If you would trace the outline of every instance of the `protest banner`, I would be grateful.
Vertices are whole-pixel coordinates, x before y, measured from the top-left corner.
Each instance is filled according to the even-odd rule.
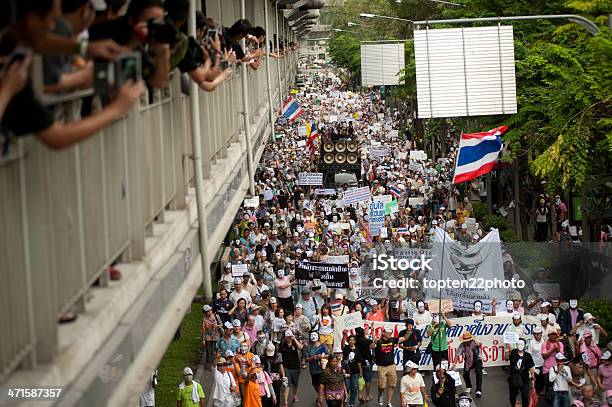
[[[379,236],[380,230],[384,225],[385,217],[385,204],[381,201],[375,201],[370,203],[369,212],[369,217],[368,221],[370,234],[373,236]]]
[[[330,123],[337,122],[338,120],[338,116],[336,115],[330,115],[329,117],[329,121]]]
[[[399,152],[398,157],[399,160],[405,160],[408,155],[409,154],[405,151],[401,151],[403,152]]]
[[[305,185],[318,186],[323,184],[323,173],[318,173],[300,172],[298,176],[299,179],[298,182],[299,185]]]
[[[390,130],[388,134],[388,137],[392,139],[397,138],[399,135],[399,131],[397,130]]]
[[[410,206],[423,206],[424,204],[424,197],[410,197],[408,200],[409,207]]]
[[[388,294],[388,288],[379,288],[372,286],[366,286],[361,287],[359,291],[360,298],[366,299],[367,298],[374,298],[378,299],[387,298]]]
[[[433,314],[434,313],[439,313],[440,311],[440,303],[438,299],[430,299],[432,300],[427,300],[428,308],[429,312]],[[442,313],[448,313],[453,311],[453,305],[452,300],[448,299],[442,299]]]
[[[476,233],[478,224],[477,225],[476,220],[475,218],[471,218],[467,217],[469,218],[465,218],[464,222],[466,225],[469,234],[470,233],[472,235]]]
[[[504,339],[506,333],[510,331],[512,324],[512,316],[488,316],[483,318],[467,317],[450,319],[452,326],[447,329],[448,353],[448,360],[454,360],[464,332],[470,332],[481,345],[481,353],[484,367],[508,365],[503,359],[505,346]],[[391,328],[393,332],[392,337],[399,338],[399,332],[406,328],[404,322],[381,322],[364,320],[362,327],[365,332],[366,337],[373,338],[380,337],[386,328]],[[345,319],[335,318],[334,336],[335,344],[347,339],[349,335],[354,334],[357,322],[357,317],[349,318],[350,328]],[[431,340],[425,329],[420,332],[422,336],[420,366],[420,370],[433,370],[431,355],[425,352]],[[523,323],[526,333],[525,338],[531,340],[533,329],[540,324],[536,316],[523,316]],[[397,370],[401,370],[403,365],[403,351],[397,346],[394,351],[395,362]],[[457,366],[463,366],[463,355],[458,360]]]
[[[354,331],[355,328],[362,327],[364,326],[364,322],[362,316],[360,312],[354,312],[342,316],[334,317],[334,326],[342,326],[341,330],[337,329],[334,329],[334,344],[337,344],[338,347],[341,342],[342,338],[342,333],[345,331]]]
[[[307,143],[306,140],[301,140],[297,142],[297,146],[300,147],[305,147]]]
[[[273,192],[271,189],[267,189],[263,191],[264,200],[269,201],[273,199]]]
[[[247,264],[232,264],[232,276],[235,277],[241,277],[245,274],[244,273],[248,272],[248,268]]]
[[[259,197],[257,196],[255,196],[251,198],[244,199],[244,206],[248,208],[255,208],[259,206]]]
[[[307,135],[307,127],[305,126],[299,126],[297,130],[298,130],[298,136],[301,137],[306,137]]]
[[[493,229],[476,244],[465,247],[452,239],[447,233],[445,238],[443,228],[437,228],[432,238],[434,242],[431,270],[425,277],[426,279],[452,281],[459,286],[451,288],[447,287],[429,287],[425,283],[425,290],[427,298],[437,298],[441,293],[443,298],[452,299],[455,309],[463,311],[473,311],[473,301],[479,300],[484,304],[490,304],[492,299],[505,299],[509,287],[498,286],[485,288],[481,283],[497,281],[501,283],[505,281],[502,264],[501,245],[498,229]],[[441,259],[444,253],[444,260]]]
[[[369,200],[371,197],[371,193],[369,187],[365,187],[357,188],[344,192],[343,196],[343,200],[345,205],[349,205],[361,202],[362,201]]]
[[[339,264],[317,263],[305,261],[300,261],[297,266],[295,275],[297,283],[302,286],[313,280],[315,272],[321,272],[321,281],[329,288],[348,288],[348,264]]]

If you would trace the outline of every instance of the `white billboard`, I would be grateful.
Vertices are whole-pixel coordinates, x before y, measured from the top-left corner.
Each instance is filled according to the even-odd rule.
[[[517,112],[513,32],[512,26],[493,26],[465,28],[414,30],[414,38],[418,111],[419,118],[454,117],[475,116],[497,114],[512,114]]]
[[[367,87],[371,86],[390,85],[396,85],[400,84],[400,77],[399,73],[405,66],[405,62],[404,43],[400,43],[378,44],[361,44],[361,68],[362,86]]]

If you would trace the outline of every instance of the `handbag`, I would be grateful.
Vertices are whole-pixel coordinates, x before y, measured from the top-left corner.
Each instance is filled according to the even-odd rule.
[[[363,376],[360,376],[358,380],[358,386],[359,392],[363,391],[363,390],[365,386],[365,378],[364,380]]]
[[[539,399],[537,393],[537,391],[532,387],[530,391],[529,398],[529,402],[528,407],[537,407],[538,405]]]

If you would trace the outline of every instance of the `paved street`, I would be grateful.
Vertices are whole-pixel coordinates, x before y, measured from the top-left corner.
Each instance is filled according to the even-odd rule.
[[[488,375],[483,377],[483,397],[477,400],[472,393],[474,400],[471,406],[478,407],[504,407],[509,406],[506,374],[500,367],[495,368],[486,368]],[[316,395],[311,385],[311,380],[307,369],[302,371],[298,393],[301,402],[294,403],[294,407],[310,407],[315,406]],[[201,365],[198,368],[196,380],[200,380],[203,386],[206,395],[211,394],[213,381],[211,373],[204,371]],[[400,376],[398,376],[398,386],[396,389],[393,400],[393,406],[399,407],[399,384]],[[372,395],[374,399],[368,403],[360,405],[370,407],[377,407],[376,400],[377,393],[374,389]],[[432,376],[429,371],[424,377],[429,392],[432,381]],[[373,386],[375,388],[376,377],[375,375]],[[475,383],[475,377],[472,377],[472,382]]]

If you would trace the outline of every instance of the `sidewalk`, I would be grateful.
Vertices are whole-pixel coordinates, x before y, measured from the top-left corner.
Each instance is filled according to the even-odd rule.
[[[201,384],[204,391],[206,403],[207,405],[209,399],[212,394],[212,390],[214,382],[214,376],[212,370],[210,371],[205,370],[205,360],[201,359],[196,368],[195,377],[195,381]]]

